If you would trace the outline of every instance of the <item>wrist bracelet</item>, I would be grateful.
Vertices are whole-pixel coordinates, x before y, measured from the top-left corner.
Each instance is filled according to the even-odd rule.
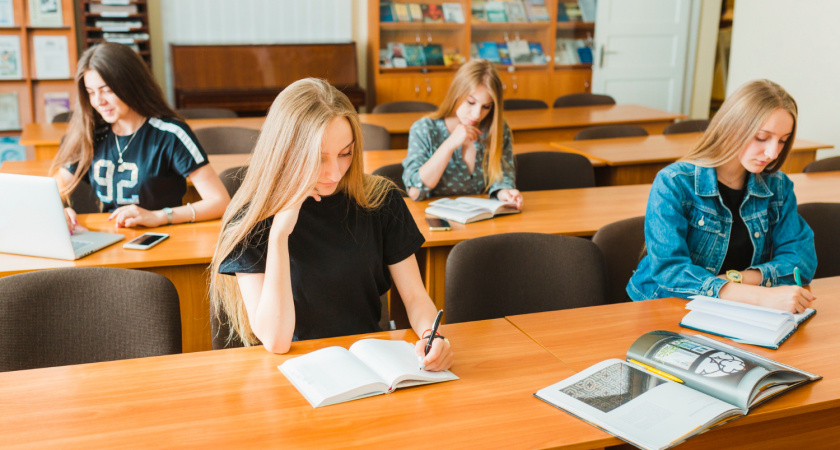
[[[172,225],[173,223],[173,213],[172,208],[168,207],[161,208],[167,220],[167,225]]]
[[[191,210],[192,214],[192,218],[190,221],[190,223],[194,223],[195,222],[196,214],[194,207],[189,202],[185,205],[188,206]]]

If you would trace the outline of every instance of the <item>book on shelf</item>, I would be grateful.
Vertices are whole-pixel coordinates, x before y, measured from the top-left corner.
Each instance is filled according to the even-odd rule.
[[[532,64],[530,47],[528,41],[519,39],[508,41],[508,47],[512,61],[514,65],[528,65]]]
[[[471,42],[470,45],[470,49],[469,56],[470,54],[470,59],[477,59],[481,58],[477,42]]]
[[[404,44],[405,53],[405,57],[408,66],[422,66],[426,65],[426,64],[423,46],[420,44]]]
[[[386,48],[379,48],[379,68],[394,68],[390,51]]]
[[[356,342],[347,349],[340,347],[329,347],[311,352],[288,360],[278,367],[281,371],[313,407],[320,407],[392,392],[396,389],[420,385],[455,380],[459,378],[450,371],[431,372],[419,369],[414,345],[404,341],[393,341],[378,339],[363,339]]]
[[[581,15],[582,20],[585,22],[596,22],[596,13],[597,9],[596,4],[596,0],[578,0],[578,5]]]
[[[5,136],[0,138],[0,164],[5,161],[22,161],[26,160],[26,152],[25,147],[19,144],[20,136]],[[0,94],[1,96],[5,94]]]
[[[397,43],[389,42],[387,45],[388,51],[390,55],[390,59],[394,68],[404,68],[408,65],[406,57],[406,53],[405,44],[401,43]]]
[[[139,21],[127,21],[103,20],[94,22],[95,27],[100,28],[104,32],[123,32],[142,27],[143,23]]]
[[[528,17],[526,13],[524,5],[521,1],[517,0],[512,0],[510,1],[504,2],[505,6],[505,10],[508,22],[528,22]]]
[[[488,22],[507,22],[507,18],[505,4],[507,2],[495,1],[488,1],[483,5],[485,5],[486,15]]]
[[[473,22],[486,22],[487,20],[485,0],[474,0],[471,5],[471,18]]]
[[[33,46],[35,65],[35,74],[37,78],[42,80],[49,79],[67,79],[71,77],[68,49],[68,40],[66,36],[34,36],[32,40]]]
[[[440,66],[445,65],[443,54],[443,50],[441,44],[428,44],[423,46],[423,50],[425,65],[432,66]]]
[[[632,344],[626,355],[626,360],[612,359],[600,362],[568,378],[537,392],[536,397],[637,447],[648,449],[664,449],[672,447],[711,428],[748,414],[751,407],[791,389],[822,377],[737,348],[701,335],[692,336],[665,331],[653,331],[643,335]]]
[[[393,1],[380,1],[380,22],[391,23],[398,21],[398,17],[395,5]]]
[[[423,17],[424,22],[431,23],[440,23],[444,21],[443,11],[442,10],[441,5],[437,4],[421,4]]]
[[[511,65],[513,64],[511,59],[509,50],[506,42],[497,42],[496,45],[498,51],[499,57],[499,63],[503,65]]]
[[[62,4],[61,0],[29,0],[28,4],[29,6],[28,11],[30,19],[30,26],[35,27],[64,27],[62,9]]]
[[[583,45],[579,45],[577,49],[578,56],[581,64],[592,64],[594,60],[593,55],[592,48],[588,45],[584,43]]]
[[[565,4],[561,2],[558,2],[557,8],[557,21],[560,22],[569,22],[569,17],[566,11]]]
[[[407,4],[403,3],[395,3],[395,8],[397,16],[399,22],[411,22],[411,15]]]
[[[134,41],[138,40],[142,41],[151,39],[149,33],[140,32],[130,33],[104,32],[102,37],[106,40],[113,39],[121,39]]]
[[[531,57],[531,64],[547,64],[547,59],[545,55],[542,47],[539,42],[528,42],[529,49]]]
[[[465,18],[463,12],[461,3],[443,3],[442,7],[444,18],[446,22],[457,23],[465,23]]]
[[[8,92],[0,92],[0,131],[19,130],[21,129],[21,125],[19,113],[19,104],[18,93],[14,91]]]
[[[61,113],[70,111],[70,96],[69,92],[46,92],[44,95],[44,107],[47,123],[53,123],[54,117]]]
[[[550,17],[547,8],[545,4],[545,0],[526,0],[524,4],[528,16],[532,22],[546,22],[550,21]]]
[[[478,52],[480,58],[485,59],[494,63],[501,63],[500,55],[497,44],[494,42],[488,41],[478,42]]]
[[[471,197],[460,197],[456,199],[443,198],[430,202],[428,207],[425,209],[425,213],[431,215],[444,219],[464,224],[493,218],[498,215],[513,214],[522,212],[515,208],[514,204],[505,202],[499,200]]]
[[[12,0],[0,0],[0,27],[11,27],[15,25],[14,18],[14,5]]]
[[[689,311],[679,324],[684,327],[728,338],[738,342],[776,349],[797,329],[799,324],[816,314],[816,310],[809,308],[802,313],[796,314],[785,311],[721,299],[697,295],[689,298],[693,299],[685,305]]]
[[[450,66],[456,64],[464,64],[465,60],[458,49],[445,49],[443,53],[443,60],[445,66]]]
[[[92,14],[98,14],[104,17],[125,17],[131,14],[136,14],[139,12],[137,4],[127,4],[117,5],[102,3],[90,3],[88,6],[88,12]]]
[[[0,35],[0,79],[10,80],[11,79],[23,79],[21,60],[21,56],[20,37],[16,35]]]
[[[412,22],[423,22],[424,18],[423,17],[423,11],[419,3],[409,3],[408,5],[409,13],[411,17]]]
[[[579,4],[575,1],[571,2],[567,1],[566,2],[560,1],[562,2],[558,2],[557,19],[558,22],[576,22],[582,20]]]
[[[580,61],[577,50],[577,44],[575,39],[567,38],[559,38],[556,40],[555,55],[555,65],[566,65],[579,64]]]

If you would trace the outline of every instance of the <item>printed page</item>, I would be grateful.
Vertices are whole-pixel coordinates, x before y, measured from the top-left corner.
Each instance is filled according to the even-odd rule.
[[[470,197],[459,197],[457,201],[466,203],[489,210],[494,214],[502,214],[520,212],[512,206],[513,204],[493,199]]]
[[[283,373],[310,403],[314,407],[318,407],[378,394],[385,393],[389,388],[380,377],[360,360],[346,349],[339,347],[328,347],[288,360],[278,367]]]
[[[493,207],[487,207],[475,202],[469,201],[474,199],[467,197],[463,197],[456,200],[448,198],[443,198],[430,202],[429,205],[432,206],[442,207],[453,210],[470,213],[479,213],[485,210],[493,211]],[[476,200],[482,200],[481,198]]]
[[[680,322],[681,326],[722,336],[744,343],[772,348],[777,348],[780,342],[797,328],[791,314],[790,319],[780,324],[778,329],[771,329],[767,327],[767,323],[753,321],[750,323],[744,320],[735,320],[717,315],[713,315],[697,310],[691,310]]]
[[[717,422],[720,418],[732,415],[740,415],[739,411],[731,405],[677,383],[670,381],[617,359],[611,359],[597,364],[567,379],[539,391],[536,396],[604,430],[640,447],[654,449],[667,448],[701,431],[703,427]]]
[[[390,390],[402,387],[459,379],[449,371],[435,372],[426,371],[419,368],[419,362],[413,345],[405,341],[394,341],[378,339],[364,339],[354,343],[349,350],[374,371],[390,386]]]

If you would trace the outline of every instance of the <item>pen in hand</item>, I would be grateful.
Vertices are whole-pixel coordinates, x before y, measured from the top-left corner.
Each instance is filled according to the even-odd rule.
[[[798,267],[795,267],[793,273],[795,281],[797,286],[802,287],[801,277],[800,275],[800,271]]]
[[[428,355],[429,351],[431,350],[433,341],[435,336],[436,336],[438,327],[439,327],[442,316],[443,310],[439,310],[434,321],[427,343],[425,347],[424,355]],[[423,363],[424,358],[423,356],[419,356],[420,369],[424,369],[426,367]]]

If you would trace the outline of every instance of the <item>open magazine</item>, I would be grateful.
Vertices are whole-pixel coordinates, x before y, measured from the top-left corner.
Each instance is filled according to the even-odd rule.
[[[460,197],[456,199],[444,198],[430,202],[425,211],[428,214],[444,219],[464,224],[492,218],[497,215],[519,213],[514,204],[504,202],[499,200],[470,197]]]
[[[398,388],[459,379],[451,371],[430,372],[419,368],[414,345],[404,341],[394,341],[378,339],[362,339],[350,346],[349,350],[342,347],[327,347],[286,361],[278,367],[281,371],[309,402],[315,408],[381,394],[389,393]]]
[[[701,335],[690,336],[666,331],[653,331],[641,336],[628,350],[626,360],[612,359],[600,362],[571,377],[538,391],[535,396],[635,446],[646,449],[666,449],[728,421],[746,415],[750,408],[778,394],[821,377],[771,360]]]

